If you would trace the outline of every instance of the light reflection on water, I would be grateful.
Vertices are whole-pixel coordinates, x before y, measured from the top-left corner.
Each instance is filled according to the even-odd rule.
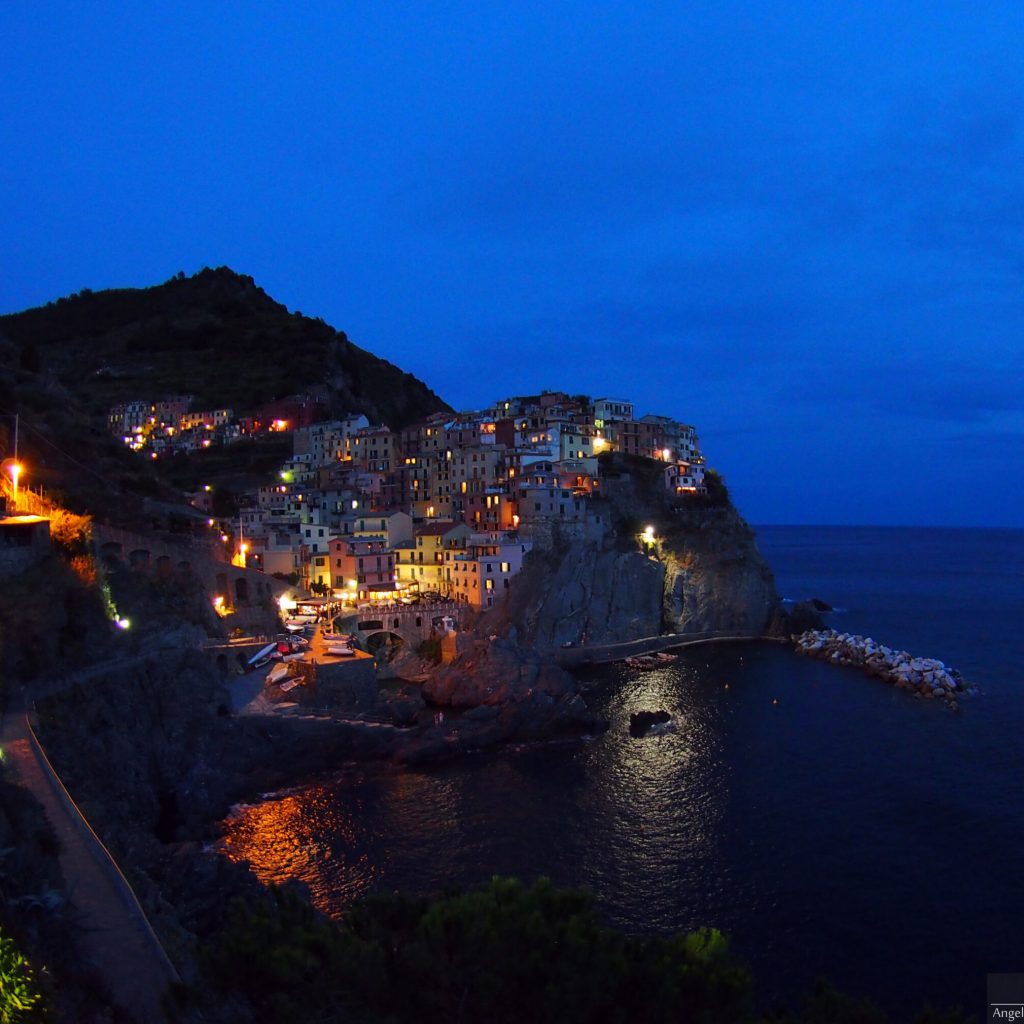
[[[486,880],[491,874],[550,875],[563,884],[586,885],[597,893],[630,891],[641,881],[661,907],[674,908],[676,888],[694,883],[693,873],[711,861],[720,838],[720,823],[728,796],[729,772],[723,763],[718,709],[690,691],[701,675],[697,667],[680,662],[641,674],[620,667],[604,671],[604,711],[613,722],[608,734],[591,741],[517,747],[507,751],[471,756],[459,763],[424,772],[349,767],[330,780],[236,809],[226,823],[218,849],[233,860],[246,860],[266,884],[298,878],[308,886],[315,904],[335,915],[368,890],[397,888],[420,893]],[[674,730],[638,741],[627,734],[631,712],[665,708],[674,714]],[[676,927],[675,914],[644,910],[643,928]],[[637,921],[613,913],[612,918],[635,928]]]
[[[350,812],[338,807],[327,790],[319,786],[259,803],[237,807],[227,820],[224,835],[218,847],[231,861],[247,860],[264,884],[280,884],[291,879],[300,879],[309,885],[313,899],[318,905],[325,906],[338,899],[349,902],[369,891],[381,875],[381,866],[374,862],[367,848],[358,803]]]
[[[529,746],[473,756],[423,772],[348,768],[335,778],[240,811],[226,824],[222,847],[229,857],[248,860],[266,882],[299,877],[322,909],[339,916],[354,898],[374,889],[427,893],[484,882],[493,874],[552,877],[556,883],[591,888],[608,922],[633,932],[674,931],[710,924],[731,933],[770,997],[808,989],[820,972],[849,990],[867,992],[901,1012],[931,1000],[971,1002],[971,984],[993,964],[1024,961],[1024,943],[1005,907],[1024,867],[1024,824],[1020,810],[1024,759],[1019,745],[991,742],[996,728],[1024,731],[1024,717],[1017,695],[996,690],[955,716],[858,674],[802,659],[773,645],[692,649],[673,663],[641,675],[618,665],[594,671],[589,701],[612,722],[607,733],[591,741]],[[661,708],[675,715],[677,731],[638,740],[628,735],[630,713]],[[968,954],[956,942],[936,942],[951,929],[973,936]],[[927,950],[927,956],[906,958],[906,949]]]

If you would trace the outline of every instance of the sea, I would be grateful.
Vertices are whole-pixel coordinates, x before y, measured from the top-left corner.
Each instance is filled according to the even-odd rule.
[[[848,669],[826,665],[771,642],[697,646],[653,672],[606,665],[582,675],[590,704],[611,719],[607,734],[573,742],[516,746],[417,771],[345,766],[334,775],[237,809],[224,824],[223,852],[249,861],[266,882],[301,879],[322,909],[341,916],[353,900],[370,891],[443,892],[506,874],[588,888],[608,924],[639,934],[719,927],[752,968],[763,1005],[797,1002],[823,976],[845,991],[869,997],[901,1021],[925,1003],[962,1006],[984,1019],[986,974],[1024,971],[1024,530],[764,526],[757,529],[759,547],[774,569],[779,593],[789,600],[817,597],[834,607],[829,624],[956,667],[981,690],[954,712]],[[638,740],[628,735],[629,713],[642,709],[671,711],[677,731]]]

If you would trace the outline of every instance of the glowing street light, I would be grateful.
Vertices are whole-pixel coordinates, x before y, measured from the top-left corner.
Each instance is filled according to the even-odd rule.
[[[19,478],[23,471],[23,466],[14,458],[3,461],[2,470],[10,477],[12,484],[14,501],[17,502],[19,482]]]

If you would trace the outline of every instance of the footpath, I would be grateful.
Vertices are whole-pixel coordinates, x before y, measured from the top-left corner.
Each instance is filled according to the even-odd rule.
[[[0,745],[5,755],[5,765],[39,802],[60,843],[59,859],[76,923],[74,937],[83,961],[90,964],[117,1006],[142,1024],[164,1021],[159,1001],[168,984],[178,978],[127,881],[56,775],[34,733],[22,701],[15,697],[0,721]]]
[[[545,652],[564,668],[571,669],[589,665],[620,661],[630,657],[710,643],[733,642],[749,642],[765,640],[788,643],[788,639],[754,634],[738,634],[734,631],[709,631],[704,633],[686,634],[666,634],[617,643],[563,648],[548,648]]]

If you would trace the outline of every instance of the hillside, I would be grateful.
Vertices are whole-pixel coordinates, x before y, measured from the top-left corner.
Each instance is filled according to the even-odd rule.
[[[68,493],[72,505],[115,517],[136,514],[136,497],[174,499],[157,466],[148,466],[108,434],[106,416],[113,403],[185,393],[194,395],[196,409],[229,407],[242,416],[263,403],[300,392],[313,392],[321,399],[323,418],[352,411],[397,428],[449,407],[420,380],[354,344],[324,321],[289,312],[248,278],[222,266],[148,288],[87,291],[24,312],[0,316],[0,360],[9,369],[0,382],[0,421],[6,426],[15,411],[22,415],[21,451],[31,463],[29,483]],[[246,458],[257,463],[265,461],[261,450]],[[0,451],[4,450],[4,431],[0,429]]]
[[[22,313],[0,316],[0,336],[15,344],[25,370],[47,371],[86,401],[91,413],[102,416],[114,402],[174,393],[194,394],[196,408],[230,407],[242,413],[264,402],[318,386],[325,386],[331,412],[364,412],[370,420],[397,428],[448,406],[418,379],[350,342],[345,334],[318,320],[291,313],[248,278],[224,267],[176,277],[156,287],[81,293]]]

